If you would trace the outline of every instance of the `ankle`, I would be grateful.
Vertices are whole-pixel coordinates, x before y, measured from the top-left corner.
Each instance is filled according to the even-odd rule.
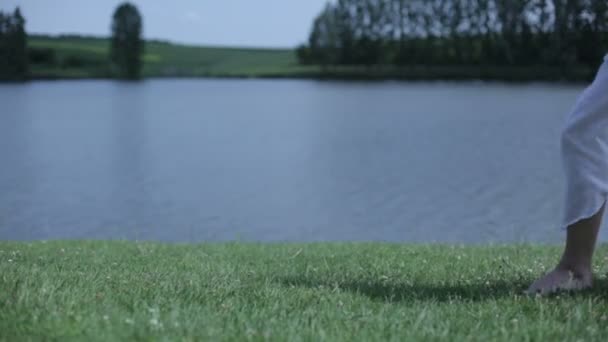
[[[562,259],[556,268],[558,270],[572,272],[575,278],[583,278],[591,275],[592,271],[592,267],[590,262],[575,261],[566,259]]]

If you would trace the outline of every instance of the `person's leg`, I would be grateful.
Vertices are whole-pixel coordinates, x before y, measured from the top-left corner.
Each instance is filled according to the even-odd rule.
[[[566,247],[560,263],[558,267],[564,269],[572,271],[575,275],[592,273],[592,261],[598,234],[602,221],[605,205],[599,212],[590,218],[579,222],[568,228]]]
[[[546,294],[562,290],[580,290],[591,287],[593,283],[592,266],[592,261],[598,234],[601,224],[604,211],[604,206],[600,211],[592,217],[576,223],[568,228],[566,245],[565,250],[557,267],[551,272],[535,282],[527,292],[533,294],[537,293]]]
[[[567,229],[567,240],[564,253],[557,267],[551,272],[534,283],[527,292],[546,294],[561,290],[577,290],[592,287],[592,258],[608,195],[608,57],[600,69],[595,80],[581,95],[566,122],[562,135],[561,147],[566,177],[566,190],[563,227]]]

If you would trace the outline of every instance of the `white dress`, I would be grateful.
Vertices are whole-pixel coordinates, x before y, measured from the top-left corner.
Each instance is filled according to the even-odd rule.
[[[563,130],[561,143],[562,155],[566,178],[566,196],[563,225],[564,229],[580,221],[591,217],[598,213],[608,198],[608,55],[605,60],[592,84],[582,93],[568,117]]]

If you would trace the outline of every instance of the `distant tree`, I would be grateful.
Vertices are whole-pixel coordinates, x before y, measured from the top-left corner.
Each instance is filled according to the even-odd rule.
[[[18,6],[12,15],[0,12],[0,79],[7,80],[22,80],[27,77],[28,69],[27,36],[25,29],[25,20],[22,15]]]
[[[143,53],[144,45],[142,38],[142,19],[136,7],[129,3],[122,3],[116,10],[113,16],[112,29],[111,50],[110,55],[112,66],[116,73],[117,77],[125,79],[137,79],[140,77],[142,65],[141,57]]]
[[[28,49],[28,58],[30,63],[40,65],[55,65],[57,59],[55,50],[51,48],[37,48],[33,47]]]
[[[601,62],[603,57],[606,52],[601,48],[605,41],[605,37],[608,32],[606,24],[608,20],[608,4],[605,0],[599,1],[596,0],[586,1],[583,13],[593,14],[593,21],[590,16],[583,17],[577,40],[577,49],[579,62],[589,66],[594,70]]]
[[[304,44],[300,45],[296,48],[296,56],[300,64],[304,65],[313,64],[315,63],[315,60],[312,58],[310,49],[307,45]]]
[[[0,79],[5,78],[8,71],[8,53],[9,49],[8,44],[8,37],[7,39],[8,33],[7,29],[8,27],[8,19],[2,11],[0,11]]]
[[[27,35],[25,31],[25,20],[21,13],[21,12],[18,6],[13,13],[13,24],[14,28],[12,45],[13,53],[13,61],[17,78],[23,78],[27,75],[28,69],[27,40]]]
[[[608,0],[334,0],[329,3],[314,21],[308,46],[299,47],[298,54],[304,64],[372,66],[385,64],[408,65],[482,65],[489,67],[502,66],[533,66],[537,65],[558,66],[564,70],[585,69],[594,71],[608,49]]]
[[[328,3],[323,11],[315,20],[313,24],[313,28],[309,38],[310,57],[324,67],[330,65],[339,64],[340,60],[340,26],[338,23],[338,15],[336,7],[332,4]]]

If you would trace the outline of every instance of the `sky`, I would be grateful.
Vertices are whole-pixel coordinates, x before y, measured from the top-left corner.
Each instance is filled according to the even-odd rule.
[[[146,39],[161,39],[181,43],[207,45],[273,47],[293,47],[306,41],[314,18],[323,8],[327,0],[143,0],[131,0],[138,8],[144,19],[144,35]],[[0,0],[0,10],[11,11],[19,5],[27,21],[27,32],[32,33],[61,34],[109,35],[111,18],[114,8],[124,0]]]

